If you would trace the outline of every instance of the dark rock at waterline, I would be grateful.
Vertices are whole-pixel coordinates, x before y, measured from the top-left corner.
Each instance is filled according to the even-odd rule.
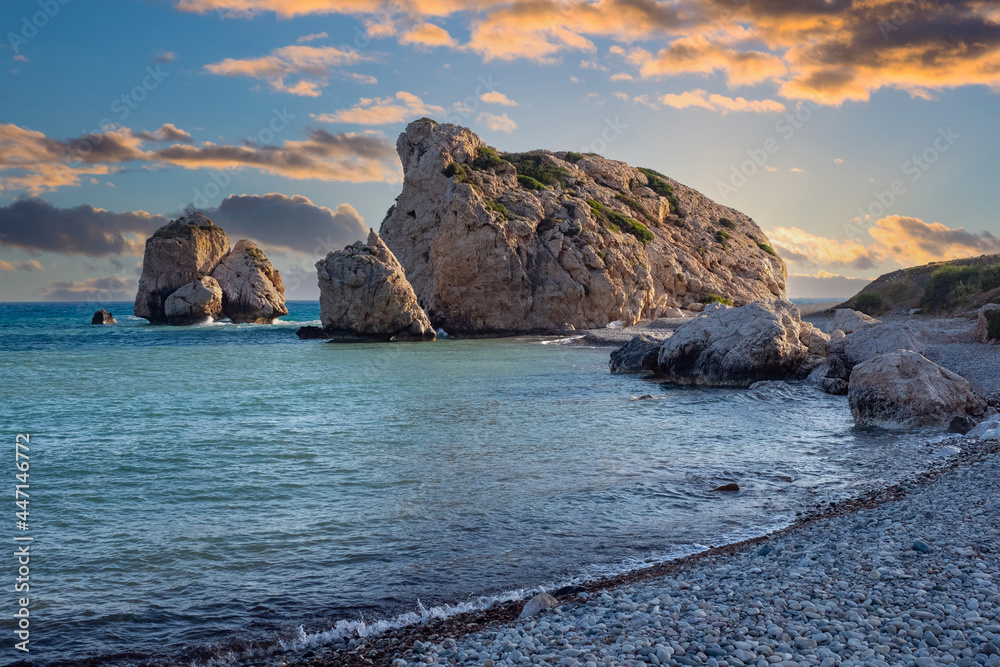
[[[312,326],[304,326],[295,332],[298,338],[305,340],[320,339],[330,339],[331,337],[322,327]]]
[[[712,490],[712,492],[733,492],[740,491],[741,487],[736,483],[729,483],[718,487]]]
[[[91,325],[104,325],[117,323],[116,322],[111,314],[106,309],[102,308],[95,312],[92,318]]]
[[[639,335],[617,350],[611,353],[610,360],[610,369],[612,373],[633,373],[654,372],[658,370],[658,358],[661,341],[647,335]]]
[[[970,417],[965,415],[960,415],[952,419],[948,428],[948,432],[965,435],[977,425],[977,421]]]
[[[570,585],[559,588],[552,592],[552,596],[558,597],[570,595],[574,595],[586,592],[587,589],[581,586]]]

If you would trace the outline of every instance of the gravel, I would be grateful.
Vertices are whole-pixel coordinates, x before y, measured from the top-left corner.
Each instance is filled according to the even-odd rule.
[[[580,594],[556,609],[521,622],[509,622],[451,639],[416,643],[387,662],[397,667],[444,664],[513,665],[544,664],[589,667],[601,665],[818,666],[956,665],[1000,667],[1000,528],[1000,456],[989,452],[925,483],[904,485],[901,498],[850,513],[832,513],[773,536],[763,548],[757,543],[728,554],[707,556],[679,573],[610,589]]]

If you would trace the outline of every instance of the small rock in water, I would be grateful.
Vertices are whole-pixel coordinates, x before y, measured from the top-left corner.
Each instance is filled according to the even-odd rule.
[[[559,605],[558,601],[550,594],[543,592],[534,596],[524,607],[520,616],[522,619],[531,617],[543,611],[555,608]]]
[[[92,318],[92,325],[103,325],[116,323],[111,313],[109,313],[106,309],[102,308],[95,312]]]
[[[711,490],[713,492],[733,492],[740,491],[741,487],[737,483],[728,483]]]
[[[301,339],[328,339],[332,337],[322,328],[315,326],[303,326],[295,333]]]
[[[914,541],[911,548],[915,551],[926,554],[930,552],[930,547],[921,541],[917,540],[918,541]]]
[[[638,400],[652,400],[656,397],[650,394],[645,394],[647,395],[640,396]]]

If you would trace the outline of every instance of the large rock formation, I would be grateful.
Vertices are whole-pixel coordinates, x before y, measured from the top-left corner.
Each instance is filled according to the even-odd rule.
[[[923,426],[947,426],[954,417],[983,415],[986,403],[976,395],[968,381],[956,374],[939,366],[912,350],[900,350],[873,358],[855,367],[850,375],[848,399],[856,424],[863,426],[879,426],[887,428],[907,428]]]
[[[881,355],[903,349],[922,353],[926,346],[922,331],[908,324],[882,323],[859,313],[860,317],[854,318],[847,314],[855,311],[838,310],[837,314],[845,313],[840,319],[840,324],[852,330],[848,335],[838,328],[834,332],[840,336],[832,336],[829,347],[829,355],[825,362],[815,369],[809,377],[824,391],[831,394],[844,395],[848,393],[848,382],[852,369],[857,365]]]
[[[375,231],[371,229],[367,243],[358,242],[340,251],[330,253],[316,264],[320,290],[321,321],[325,330],[336,337],[387,340],[433,340],[437,336],[427,316],[420,306],[402,267]]]
[[[978,342],[986,344],[996,344],[1000,338],[1000,304],[988,304],[977,310],[977,323],[973,334]]]
[[[277,318],[287,314],[284,295],[284,287],[279,273],[254,243],[248,240],[240,240],[212,272],[212,277],[219,282],[223,295],[222,307],[225,315],[235,323],[270,324]]]
[[[166,323],[165,304],[167,298],[180,287],[209,275],[229,250],[229,240],[224,231],[201,213],[193,212],[169,223],[158,230],[146,241],[142,273],[133,313],[154,323]]]
[[[206,276],[180,287],[168,296],[164,306],[166,321],[172,324],[179,325],[197,324],[221,318],[223,311],[223,292],[218,282],[210,276]]]
[[[278,272],[253,242],[241,239],[231,253],[228,238],[223,230],[199,212],[192,212],[160,228],[146,242],[142,273],[133,313],[155,324],[185,324],[204,320],[199,313],[190,314],[182,304],[175,303],[173,312],[182,314],[172,318],[166,308],[167,299],[183,286],[188,286],[183,296],[185,300],[196,292],[204,298],[204,289],[193,286],[199,279],[213,277],[204,284],[221,290],[223,309],[205,315],[219,320],[224,314],[235,322],[270,323],[276,318],[286,314],[283,285]]]
[[[381,235],[401,263],[416,295],[434,323],[451,332],[487,332],[506,333],[551,330],[568,323],[577,328],[599,327],[617,320],[628,326],[641,318],[658,316],[670,308],[686,306],[716,293],[742,303],[784,295],[786,268],[753,220],[657,173],[597,156],[563,152],[497,153],[467,128],[421,120],[410,124],[396,143],[404,171],[404,189],[382,224]]]
[[[638,335],[620,348],[611,353],[610,364],[611,373],[630,373],[657,372],[659,352],[662,340],[654,338],[648,335]]]

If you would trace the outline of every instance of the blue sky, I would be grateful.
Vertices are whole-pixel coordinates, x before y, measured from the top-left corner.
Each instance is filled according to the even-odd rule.
[[[292,299],[316,297],[312,263],[379,223],[402,185],[393,143],[406,122],[424,115],[469,126],[499,150],[588,150],[660,171],[754,217],[788,263],[790,296],[848,296],[883,271],[922,262],[1000,251],[1000,225],[992,198],[1000,181],[996,91],[1000,78],[1000,15],[990,4],[950,2],[934,9],[890,0],[786,2],[564,0],[517,3],[500,0],[412,0],[390,3],[367,0],[186,0],[98,3],[5,1],[0,17],[0,234],[0,300],[133,298],[143,237],[193,204],[223,218],[244,211],[229,236],[257,238],[287,279]],[[282,218],[287,239],[266,229],[275,215]]]

